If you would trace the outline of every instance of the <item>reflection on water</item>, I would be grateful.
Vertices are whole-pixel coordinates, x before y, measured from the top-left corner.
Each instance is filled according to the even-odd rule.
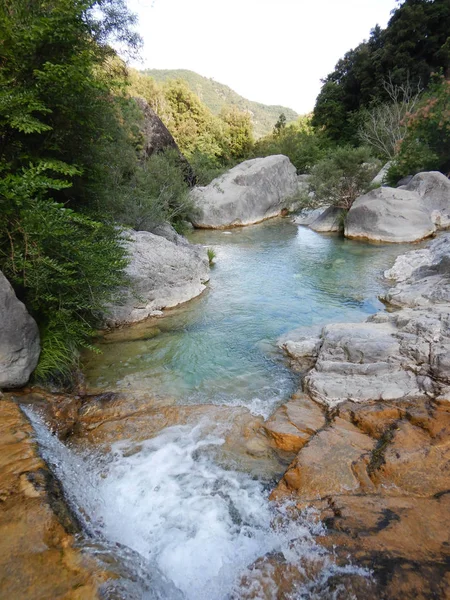
[[[228,232],[207,230],[193,232],[191,241],[213,247],[217,256],[208,290],[199,298],[178,309],[171,311],[167,317],[148,321],[132,328],[111,333],[100,344],[103,354],[86,357],[85,368],[89,386],[98,389],[147,389],[158,395],[170,396],[183,403],[209,402],[246,405],[263,414],[268,414],[276,404],[288,397],[296,385],[295,377],[288,369],[275,343],[279,336],[299,326],[310,327],[337,321],[360,321],[383,307],[376,297],[384,290],[381,274],[406,247],[399,245],[372,245],[346,240],[334,235],[324,235],[290,224],[287,220],[277,219],[258,225]]]

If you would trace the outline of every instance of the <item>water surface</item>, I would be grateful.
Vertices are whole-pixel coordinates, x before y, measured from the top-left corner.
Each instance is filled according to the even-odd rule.
[[[89,385],[96,389],[151,390],[154,394],[170,397],[181,403],[218,403],[246,405],[256,412],[266,415],[293,392],[298,383],[275,342],[282,334],[302,326],[307,331],[335,321],[360,321],[383,307],[377,298],[387,287],[381,275],[406,248],[399,245],[368,244],[347,240],[336,235],[318,234],[307,228],[295,226],[286,219],[275,219],[259,225],[227,231],[196,230],[191,236],[191,241],[213,248],[217,256],[207,291],[203,295],[161,319],[153,319],[132,328],[113,333],[100,342],[102,355],[87,357],[85,368]]]

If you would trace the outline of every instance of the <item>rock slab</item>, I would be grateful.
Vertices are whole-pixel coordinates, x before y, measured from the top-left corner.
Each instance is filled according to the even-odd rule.
[[[138,232],[132,231],[127,234],[127,245],[131,259],[126,271],[131,281],[130,290],[125,290],[122,303],[110,307],[105,319],[107,326],[119,326],[139,322],[164,308],[173,307],[188,301],[202,293],[209,278],[209,263],[206,249],[198,245],[171,242],[163,237],[144,231]]]
[[[13,388],[25,385],[36,366],[40,355],[40,342],[38,328],[35,321],[28,313],[23,303],[18,300],[12,287],[4,275],[0,271],[0,324],[1,328],[0,343],[0,388]]]
[[[279,215],[290,205],[292,199],[298,192],[298,182],[295,168],[286,156],[279,155],[245,161],[211,182],[208,186],[195,188],[191,193],[198,210],[198,215],[192,219],[194,227],[217,229],[254,224]]]

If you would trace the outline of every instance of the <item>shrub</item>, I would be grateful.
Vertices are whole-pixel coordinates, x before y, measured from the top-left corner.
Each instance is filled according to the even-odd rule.
[[[357,148],[343,147],[335,150],[313,167],[309,183],[311,189],[314,193],[314,202],[316,206],[329,204],[346,210],[350,209],[355,199],[366,191],[380,166],[380,162],[372,158],[368,149],[363,147]]]
[[[125,252],[120,240],[121,234],[116,228],[103,224],[63,206],[48,197],[48,191],[70,186],[66,181],[53,179],[48,173],[56,171],[68,173],[73,169],[57,164],[40,164],[22,170],[18,175],[8,175],[0,181],[0,193],[3,217],[0,223],[0,260],[4,273],[12,282],[18,295],[38,322],[41,336],[42,352],[36,375],[40,379],[55,379],[59,381],[68,381],[77,362],[79,347],[90,347],[90,340],[101,314],[120,286],[126,282],[123,273],[126,262]]]

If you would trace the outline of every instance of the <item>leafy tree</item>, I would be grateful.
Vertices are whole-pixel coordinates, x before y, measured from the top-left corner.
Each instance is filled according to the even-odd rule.
[[[349,51],[337,64],[334,71],[326,77],[315,106],[313,124],[324,129],[331,138],[337,141],[344,140],[352,143],[356,143],[357,123],[351,115],[363,107],[370,109],[374,102],[384,103],[389,101],[389,94],[381,83],[390,77],[394,85],[403,86],[408,80],[415,86],[419,84],[427,88],[432,73],[441,70],[447,72],[450,67],[450,3],[446,0],[405,0],[393,13],[387,27],[383,30],[378,26],[374,28],[368,41]]]
[[[253,129],[250,115],[233,107],[227,107],[222,110],[219,116],[225,125],[224,134],[224,141],[222,145],[224,150],[224,154],[228,159],[233,161],[244,160],[249,156],[254,143],[253,136]]]
[[[286,117],[284,113],[281,113],[277,121],[274,126],[273,134],[276,135],[280,135],[285,128],[286,126]]]
[[[253,156],[267,156],[277,154],[282,154],[288,157],[297,169],[298,173],[308,173],[317,162],[324,157],[327,151],[330,147],[329,139],[319,132],[315,131],[311,124],[311,116],[303,116],[293,123],[288,125],[279,132],[275,133],[259,140],[255,145],[253,151]]]
[[[327,157],[317,163],[312,169],[309,183],[310,189],[314,194],[314,202],[316,206],[325,205],[330,205],[349,210],[357,197],[367,191],[371,181],[379,168],[379,162],[372,158],[368,149],[363,147],[358,148],[340,147],[329,153]]]
[[[105,147],[120,128],[120,121],[124,114],[112,95],[112,90],[119,91],[123,81],[122,74],[113,60],[114,54],[108,44],[112,40],[135,49],[139,40],[130,28],[135,19],[128,13],[124,0],[4,0],[4,10],[0,11],[0,201],[2,213],[0,224],[0,265],[37,321],[41,332],[42,352],[37,374],[67,379],[74,365],[79,347],[88,345],[99,315],[122,283],[126,257],[117,229],[74,210],[82,207],[85,213],[93,209],[87,191],[101,165]]]
[[[438,78],[424,96],[416,110],[405,117],[406,133],[400,143],[400,149],[388,173],[388,179],[391,183],[395,183],[402,177],[422,171],[429,170],[439,170],[448,175],[450,171],[450,79]]]

